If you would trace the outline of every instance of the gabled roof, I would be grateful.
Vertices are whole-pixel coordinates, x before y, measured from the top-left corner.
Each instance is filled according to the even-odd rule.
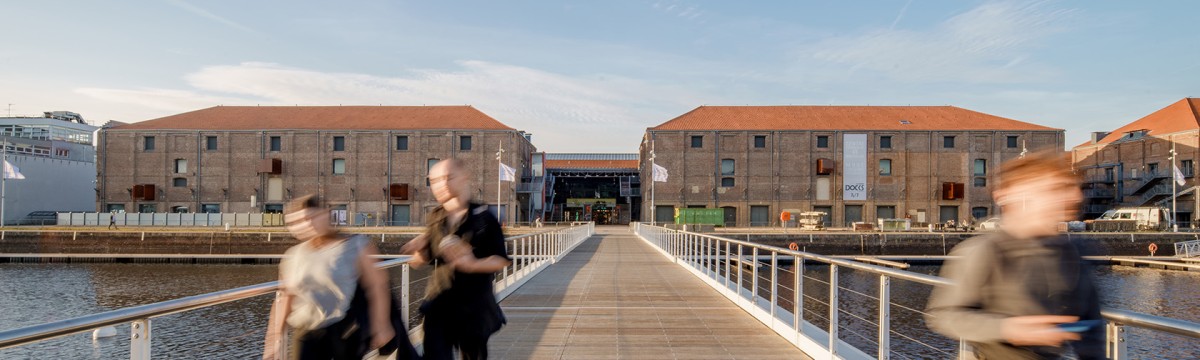
[[[515,130],[470,106],[217,106],[209,108],[115,127],[112,130],[261,130],[284,129],[315,130],[435,130],[445,129],[496,130]]]
[[[1141,130],[1148,130],[1144,135],[1163,135],[1187,130],[1200,129],[1200,98],[1184,98],[1135,121],[1116,129],[1094,144],[1089,141],[1075,147],[1109,144],[1115,142],[1125,137],[1131,132]]]
[[[649,130],[659,130],[861,130],[917,130],[921,131],[958,130],[1060,131],[1063,130],[1019,121],[951,106],[701,106]]]

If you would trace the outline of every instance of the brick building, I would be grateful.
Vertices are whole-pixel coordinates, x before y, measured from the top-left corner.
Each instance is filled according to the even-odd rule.
[[[318,193],[346,224],[422,224],[425,215],[436,203],[425,180],[431,163],[453,156],[465,160],[473,172],[476,201],[496,205],[498,170],[496,149],[503,144],[503,163],[518,170],[517,178],[528,177],[530,156],[535,150],[527,133],[513,129],[470,106],[321,106],[265,107],[220,106],[100,130],[97,152],[97,208],[103,211],[156,212],[279,212],[286,201],[305,194]],[[502,208],[528,209],[518,205],[515,182],[504,182],[500,188]],[[529,214],[504,214],[507,222]]]
[[[1197,205],[1195,201],[1195,159],[1200,158],[1200,98],[1185,98],[1110,132],[1095,132],[1090,140],[1071,149],[1075,170],[1084,177],[1085,216],[1093,219],[1111,208],[1125,206],[1171,206],[1172,186],[1171,147],[1178,153],[1177,165],[1185,179],[1184,185],[1176,187],[1178,216],[1181,226],[1190,226]]]
[[[648,156],[653,147],[657,164],[669,170],[668,182],[655,184],[655,202],[646,206],[656,206],[657,222],[671,222],[674,207],[724,208],[728,226],[779,226],[779,214],[785,210],[824,211],[829,225],[839,228],[858,221],[874,222],[881,218],[911,218],[914,223],[957,221],[994,216],[998,209],[990,197],[998,163],[1020,156],[1023,150],[1064,149],[1064,131],[950,106],[702,106],[646,131],[641,149],[641,179],[652,179]],[[650,199],[650,185],[642,186],[643,199]]]

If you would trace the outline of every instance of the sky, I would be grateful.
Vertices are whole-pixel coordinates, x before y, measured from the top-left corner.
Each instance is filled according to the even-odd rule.
[[[703,105],[950,105],[1066,130],[1068,147],[1084,142],[1092,131],[1109,131],[1183,98],[1200,96],[1200,46],[1196,46],[1198,1],[977,1],[969,0],[787,1],[674,1],[670,0],[542,1],[438,1],[180,0],[74,1],[42,0],[2,2],[4,43],[0,48],[0,110],[24,116],[55,110],[75,111],[97,125],[109,121],[136,122],[219,105],[471,105],[511,127],[531,132],[538,150],[552,152],[636,152],[643,131]]]

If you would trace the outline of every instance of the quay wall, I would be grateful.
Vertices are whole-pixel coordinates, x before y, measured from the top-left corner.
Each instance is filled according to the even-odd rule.
[[[717,233],[711,235],[784,248],[795,242],[801,251],[826,255],[946,255],[957,244],[979,233],[892,233],[870,232],[847,232],[842,233],[762,234],[745,234]],[[1200,234],[1194,233],[1081,233],[1064,234],[1078,244],[1083,256],[1149,256],[1148,246],[1153,242],[1158,246],[1157,256],[1174,256],[1174,242],[1200,240]]]
[[[0,241],[0,253],[71,254],[247,254],[266,255],[283,254],[289,247],[300,243],[287,232],[115,232],[89,231],[19,231],[5,230]],[[365,233],[379,248],[382,254],[397,254],[401,245],[419,235],[415,233]]]

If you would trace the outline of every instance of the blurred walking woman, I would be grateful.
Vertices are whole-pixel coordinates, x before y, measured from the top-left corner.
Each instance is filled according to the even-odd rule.
[[[309,195],[295,200],[288,204],[285,215],[288,230],[302,242],[289,249],[280,264],[280,285],[283,295],[273,310],[268,330],[268,339],[264,359],[280,359],[287,355],[279,353],[280,345],[271,341],[284,332],[284,322],[294,330],[293,351],[297,359],[361,359],[368,350],[362,343],[364,338],[369,338],[370,348],[379,348],[393,338],[395,334],[389,316],[390,296],[385,272],[377,267],[371,255],[378,254],[378,250],[365,236],[357,235],[348,237],[339,233],[330,223],[330,212],[320,206],[317,196]],[[367,301],[355,301],[356,292]],[[360,331],[369,331],[369,336]]]

